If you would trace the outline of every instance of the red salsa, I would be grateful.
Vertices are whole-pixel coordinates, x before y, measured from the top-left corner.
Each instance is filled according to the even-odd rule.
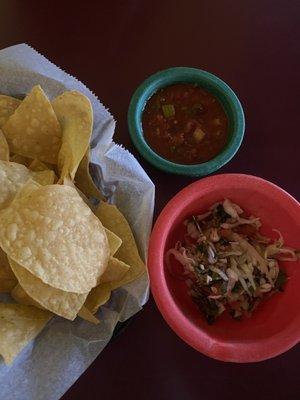
[[[228,135],[228,119],[224,110],[221,104],[216,97],[196,84],[177,84],[161,89],[152,96],[147,103],[142,118],[143,131],[145,139],[151,148],[157,153],[163,157],[171,161],[182,164],[196,164],[205,162],[213,158],[222,151],[227,141]]]

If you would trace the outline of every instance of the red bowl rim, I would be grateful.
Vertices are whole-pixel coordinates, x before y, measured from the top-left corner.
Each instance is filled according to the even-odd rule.
[[[221,181],[228,179],[249,184],[257,184],[262,185],[269,191],[279,196],[279,201],[286,202],[299,218],[300,206],[299,202],[283,189],[268,181],[256,176],[244,174],[219,174],[199,180],[189,185],[179,192],[169,201],[160,214],[154,226],[150,239],[148,257],[148,267],[150,279],[150,287],[156,303],[161,313],[165,320],[178,336],[195,349],[204,354],[212,358],[222,361],[238,362],[242,363],[262,361],[274,357],[287,351],[300,341],[300,322],[298,331],[281,332],[277,335],[256,341],[250,342],[246,345],[241,343],[216,340],[197,327],[184,315],[176,304],[171,295],[168,288],[164,273],[163,263],[164,255],[164,245],[169,231],[172,226],[173,220],[173,216],[180,210],[184,209],[186,205],[190,203],[192,196],[208,184],[212,185],[217,185]],[[249,350],[249,344],[251,347],[251,355],[247,353],[246,346]]]

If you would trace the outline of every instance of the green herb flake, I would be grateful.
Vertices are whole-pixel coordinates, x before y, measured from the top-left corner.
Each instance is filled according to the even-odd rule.
[[[227,220],[226,219],[230,217],[225,211],[222,205],[220,204],[216,207],[215,211],[215,215],[221,223],[223,223]]]
[[[196,249],[197,247],[197,251],[199,251],[201,253],[205,253],[206,249],[205,245],[203,244],[205,243],[199,243],[201,244],[197,244]]]
[[[233,293],[237,293],[241,290],[242,286],[241,286],[240,282],[237,282],[231,291]]]
[[[219,241],[220,244],[222,245],[226,245],[230,242],[224,238],[221,237]]]
[[[227,293],[227,282],[223,281],[221,285],[221,294],[224,295]]]
[[[211,276],[213,280],[214,281],[218,280],[222,280],[222,279],[219,274],[218,274],[215,272],[213,272]]]
[[[210,325],[214,323],[219,313],[219,309],[216,303],[212,300],[211,301],[205,297],[196,297],[198,298],[194,298],[194,300],[204,315],[208,324]]]

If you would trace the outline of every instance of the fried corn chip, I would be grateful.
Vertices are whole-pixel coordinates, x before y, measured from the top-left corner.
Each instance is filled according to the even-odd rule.
[[[107,237],[110,251],[110,256],[113,256],[120,247],[122,243],[122,241],[119,237],[109,230],[105,228],[105,232]],[[84,201],[91,209],[96,209],[90,203],[87,197],[75,186],[73,182],[70,178],[66,177],[65,179],[64,177],[64,185],[69,186],[76,189],[79,194]]]
[[[105,231],[101,223],[83,201],[75,189],[67,186],[56,185],[42,186],[33,190],[33,185],[29,184],[19,194],[14,200],[11,205],[0,213],[0,245],[10,258],[22,266],[45,283],[55,288],[75,293],[86,293],[96,286],[99,278],[106,269],[109,257],[109,247]]]
[[[75,177],[75,182],[77,187],[84,193],[87,198],[103,199],[103,196],[98,189],[94,183],[89,171],[89,162],[90,164],[89,157],[90,150],[88,147],[88,150],[80,163],[77,171]]]
[[[95,213],[99,218],[105,228],[110,230],[118,236],[122,240],[122,244],[114,256],[126,264],[131,266],[128,272],[123,279],[122,284],[123,285],[130,282],[138,277],[146,271],[145,265],[140,257],[134,237],[130,227],[127,221],[123,215],[115,205],[111,205],[102,201],[99,205]]]
[[[0,278],[13,279],[15,279],[15,277],[11,269],[6,253],[0,248]]]
[[[46,185],[50,185],[54,183],[56,179],[56,177],[54,171],[50,170],[46,170],[42,171],[36,171],[38,172],[32,171],[31,173],[32,179],[33,179],[41,185],[45,186]]]
[[[77,314],[83,305],[87,297],[87,294],[80,294],[62,291],[62,290],[54,288],[42,282],[40,279],[33,275],[24,268],[10,259],[9,260],[11,267],[21,286],[28,295],[32,299],[44,308],[67,319],[72,320],[76,318]]]
[[[91,104],[88,98],[79,92],[73,91],[65,92],[52,101],[53,108],[62,128],[62,144],[58,158],[58,166],[61,174],[60,178],[61,183],[65,177],[69,176],[74,179],[76,171],[88,148],[92,132],[93,122],[93,113]]]
[[[85,203],[90,209],[94,211],[96,207],[92,204],[91,203],[87,197],[83,194],[69,177],[65,177],[63,180],[63,185],[65,185],[71,187],[76,190],[79,195]]]
[[[26,183],[31,176],[30,173],[26,167],[20,164],[4,161],[0,161],[0,189],[1,187],[0,196],[0,209],[7,207],[21,187]]]
[[[110,230],[118,236],[122,240],[122,244],[115,254],[115,258],[111,257],[108,267],[104,273],[100,278],[99,285],[90,292],[84,305],[94,314],[98,309],[102,305],[110,299],[111,291],[128,283],[140,276],[145,270],[145,266],[140,257],[137,248],[134,237],[128,223],[125,218],[116,206],[103,202],[101,202],[96,211],[96,214],[102,222],[106,229]]]
[[[112,256],[109,260],[108,266],[104,273],[103,274],[100,279],[100,283],[109,283],[113,284],[122,280],[131,267],[123,262],[113,257]]]
[[[51,318],[51,313],[29,306],[18,304],[8,304],[0,303],[0,352],[6,364],[11,364],[15,358],[28,343],[37,336]]]
[[[17,99],[16,98],[4,95],[0,95],[0,128],[4,125],[9,118],[15,111],[21,103],[21,100]]]
[[[23,165],[11,162],[3,161],[0,160],[0,210],[8,206],[14,198],[17,193],[25,184],[28,180],[32,179],[44,185],[54,183],[55,175],[53,171],[32,172]]]
[[[31,171],[39,172],[42,171],[51,170],[51,168],[49,168],[49,166],[37,159],[34,159],[30,164],[28,167]]]
[[[16,163],[21,164],[27,167],[31,164],[33,160],[30,158],[22,156],[17,154],[12,154],[10,158],[10,161]]]
[[[10,150],[14,153],[53,164],[57,164],[58,155],[61,145],[61,128],[50,102],[39,85],[36,85],[24,99],[19,106],[2,127],[3,132],[6,137]]]
[[[5,137],[1,129],[0,130],[0,160],[7,161],[9,161],[10,154],[9,153],[9,148]]]
[[[109,300],[112,290],[117,288],[121,285],[122,281],[130,269],[131,267],[119,260],[115,258],[111,257],[108,264],[107,268],[101,277],[99,285],[96,287],[89,293],[85,303],[85,307],[93,314],[97,311],[100,306],[104,304]]]
[[[132,232],[125,218],[117,208],[104,203],[102,195],[92,180],[89,169],[90,142],[93,125],[93,111],[89,99],[81,93],[74,91],[65,92],[50,103],[41,87],[37,84],[23,101],[0,94],[0,292],[9,293],[18,304],[0,304],[0,354],[6,363],[11,363],[24,346],[37,335],[54,313],[69,320],[74,320],[77,316],[94,324],[101,322],[93,314],[110,299],[112,290],[133,280],[145,271],[145,267],[139,255]],[[91,197],[102,202],[98,208],[90,202]]]
[[[122,240],[116,235],[111,231],[106,228],[105,229],[106,235],[108,240],[110,251],[110,256],[113,256],[117,251],[120,247],[122,243]]]
[[[35,307],[43,309],[43,307],[37,302],[30,297],[24,290],[21,286],[20,284],[17,284],[11,291],[10,293],[13,299],[17,302],[21,304],[35,306]]]
[[[78,313],[78,316],[83,319],[87,321],[96,325],[100,323],[100,320],[93,315],[84,305]]]
[[[11,295],[15,301],[21,304],[30,305],[43,309],[44,309],[41,305],[30,297],[18,283],[13,289],[11,292]],[[91,323],[95,324],[99,324],[99,319],[94,316],[84,305],[78,312],[78,316],[83,319]]]
[[[16,281],[15,280],[7,279],[0,279],[0,293],[10,293],[11,291],[14,287],[16,283]]]
[[[110,298],[112,289],[110,283],[103,283],[92,289],[92,290],[89,294],[84,305],[92,314],[96,313],[100,306],[104,305]]]
[[[9,293],[17,283],[17,280],[11,269],[6,255],[0,247],[0,293]]]

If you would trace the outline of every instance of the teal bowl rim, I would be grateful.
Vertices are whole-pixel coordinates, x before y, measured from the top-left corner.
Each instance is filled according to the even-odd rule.
[[[174,67],[157,72],[146,79],[135,91],[131,99],[128,111],[128,127],[132,142],[143,157],[154,166],[169,173],[193,176],[206,176],[216,171],[230,161],[234,156],[238,150],[243,140],[245,128],[245,120],[242,106],[238,98],[234,92],[226,83],[216,76],[206,71],[200,69],[188,67]],[[181,82],[198,83],[208,89],[216,90],[218,93],[213,93],[221,102],[226,112],[226,108],[231,111],[232,117],[228,119],[234,124],[234,128],[230,136],[229,141],[221,153],[207,162],[199,164],[185,165],[172,162],[160,156],[148,145],[143,136],[143,132],[141,118],[145,105],[151,96],[158,90],[169,85]]]

